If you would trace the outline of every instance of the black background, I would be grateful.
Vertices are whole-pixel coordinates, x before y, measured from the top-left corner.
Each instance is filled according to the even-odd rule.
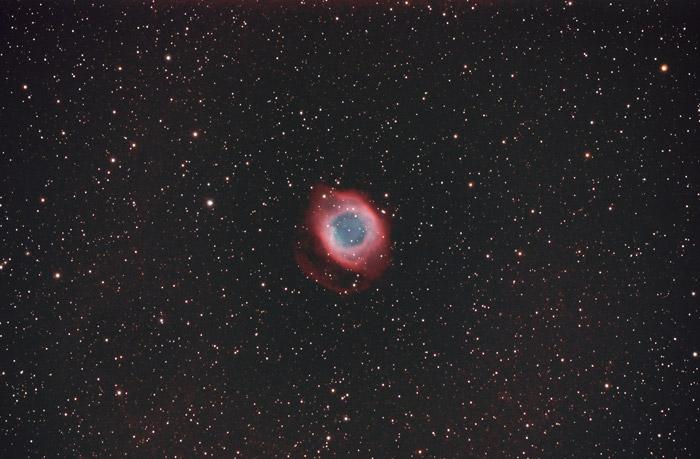
[[[1,3],[0,9],[2,97],[0,128],[2,271],[0,448],[7,457],[692,457],[698,429],[697,245],[698,191],[698,10],[695,2],[493,2],[431,4],[170,2]],[[311,187],[321,184],[364,191],[392,218],[392,265],[370,290],[354,295],[337,295],[307,280],[294,261],[293,247]]]

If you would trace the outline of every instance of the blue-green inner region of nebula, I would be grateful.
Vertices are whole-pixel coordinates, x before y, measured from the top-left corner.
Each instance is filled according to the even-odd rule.
[[[367,229],[365,223],[357,214],[350,212],[345,212],[334,218],[331,225],[333,229],[333,236],[335,241],[340,245],[344,247],[352,247],[361,244],[365,237],[367,232]]]

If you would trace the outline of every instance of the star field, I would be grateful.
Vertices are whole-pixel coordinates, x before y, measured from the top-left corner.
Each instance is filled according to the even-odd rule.
[[[149,1],[0,3],[0,165],[2,184],[0,191],[0,457],[235,457],[480,458],[697,457],[700,416],[698,226],[700,214],[699,4],[689,1],[573,1],[357,2]],[[297,266],[293,249],[311,193],[322,186],[361,190],[391,223],[391,264],[365,291],[341,295],[316,283]],[[346,221],[343,236],[351,246],[365,236],[363,225]]]

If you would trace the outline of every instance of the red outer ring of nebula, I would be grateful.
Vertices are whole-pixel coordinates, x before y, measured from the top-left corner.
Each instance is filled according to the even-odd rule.
[[[340,293],[351,293],[366,289],[374,281],[381,276],[388,266],[390,259],[389,225],[386,217],[377,210],[365,194],[355,190],[341,190],[321,185],[314,188],[310,196],[309,205],[305,215],[305,224],[300,233],[295,252],[296,261],[307,276],[330,290]],[[366,231],[362,243],[351,247],[344,247],[334,242],[331,223],[337,216],[350,211],[363,221]]]

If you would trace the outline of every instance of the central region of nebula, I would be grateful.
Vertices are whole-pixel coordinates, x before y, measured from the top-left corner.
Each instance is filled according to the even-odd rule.
[[[330,225],[333,230],[333,237],[335,242],[346,248],[356,246],[362,243],[367,232],[367,228],[366,224],[360,216],[353,211],[348,211],[334,218]]]
[[[388,225],[386,220],[363,194],[353,190],[340,190],[320,185],[312,192],[305,220],[296,248],[296,258],[301,268],[307,276],[329,289],[341,293],[350,293],[365,289],[384,272],[389,262],[389,242]]]

